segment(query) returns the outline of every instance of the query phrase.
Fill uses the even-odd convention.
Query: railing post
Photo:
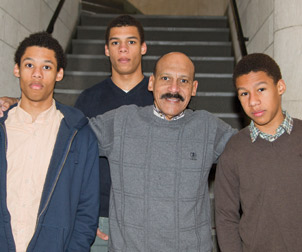
[[[50,34],[53,32],[55,23],[60,12],[63,5],[65,1],[66,0],[60,0],[56,9],[48,26],[46,32]]]
[[[237,35],[239,43],[242,56],[243,56],[247,55],[247,51],[246,47],[245,42],[249,40],[247,37],[244,37],[240,20],[240,16],[239,15],[237,6],[236,1],[237,0],[231,0],[230,3],[231,3],[234,16],[234,19],[237,32]]]

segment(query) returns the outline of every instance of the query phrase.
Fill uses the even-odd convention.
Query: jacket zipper
[[[38,226],[39,220],[41,216],[47,207],[50,201],[50,199],[53,193],[59,178],[63,168],[66,162],[71,146],[76,135],[78,131],[79,130],[76,130],[73,135],[70,141],[67,152],[65,156],[64,161],[60,169],[59,173],[56,178],[55,182],[49,195],[46,203],[44,207],[41,211],[39,215],[38,214],[37,219],[33,236],[29,242],[27,247],[26,250],[27,252],[28,247],[31,242],[31,241],[35,234]],[[44,191],[44,189],[42,193],[41,195],[43,195]]]

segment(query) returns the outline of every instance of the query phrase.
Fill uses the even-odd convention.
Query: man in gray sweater
[[[222,252],[300,252],[302,248],[302,148],[302,121],[291,117],[287,112],[281,110],[281,97],[286,89],[279,67],[274,60],[267,55],[256,53],[244,57],[237,65],[234,71],[234,80],[238,93],[238,97],[245,112],[251,119],[250,125],[242,130],[230,140],[219,160],[215,183],[215,195],[216,223],[219,244]]]
[[[213,163],[217,161],[228,140],[236,131],[215,116],[205,111],[194,111],[186,109],[191,97],[195,95],[198,83],[194,78],[194,65],[188,57],[181,53],[174,52],[167,54],[160,58],[156,64],[153,74],[150,78],[148,88],[154,95],[154,105],[143,107],[138,107],[134,105],[124,106],[91,119],[90,124],[98,137],[100,155],[108,158],[111,171],[112,183],[109,216],[110,221],[109,246],[109,252],[129,251],[134,252],[155,251],[174,252],[195,251],[210,252],[212,248],[210,212],[210,204],[207,181],[209,172]]]

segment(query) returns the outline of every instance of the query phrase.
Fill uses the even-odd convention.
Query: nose
[[[177,80],[178,79],[173,79],[170,84],[169,89],[170,92],[173,93],[178,93],[179,91],[179,84]]]
[[[128,52],[128,47],[127,43],[121,43],[119,48],[119,52],[124,53],[124,52]]]
[[[42,78],[43,74],[42,73],[42,69],[41,69],[37,67],[35,68],[34,68],[32,77],[33,76],[34,78],[38,78],[38,79]]]
[[[249,98],[249,105],[252,107],[256,106],[260,104],[260,100],[257,94],[250,93]]]

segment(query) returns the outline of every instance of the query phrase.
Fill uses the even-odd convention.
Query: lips
[[[258,111],[252,112],[252,113],[255,117],[259,117],[263,115],[265,111],[263,110]]]
[[[121,63],[127,63],[131,60],[128,58],[121,58],[117,60]]]
[[[43,87],[44,86],[40,83],[33,83],[29,85],[31,89],[38,90],[42,89]]]
[[[175,103],[180,101],[180,99],[178,98],[164,98],[170,102],[174,102]]]

